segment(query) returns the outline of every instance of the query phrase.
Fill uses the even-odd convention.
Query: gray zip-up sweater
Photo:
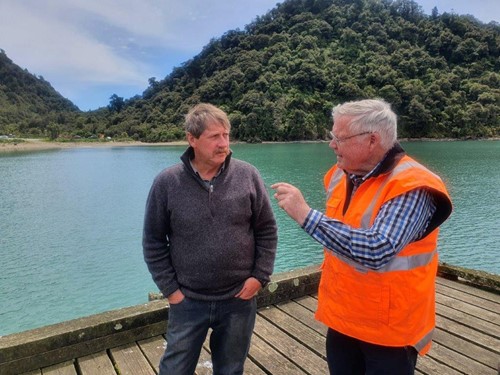
[[[256,168],[245,162],[227,157],[223,171],[207,186],[193,170],[189,161],[193,155],[192,149],[188,148],[181,158],[182,162],[164,170],[155,178],[147,200],[143,236],[144,259],[158,288],[166,297],[179,288],[188,297],[203,300],[221,300],[230,298],[239,292],[247,278],[254,277],[263,284],[267,283],[273,270],[277,243],[277,228],[268,193]]]

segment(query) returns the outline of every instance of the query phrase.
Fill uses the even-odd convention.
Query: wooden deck
[[[435,375],[472,374],[476,375],[499,374],[500,352],[500,296],[496,293],[492,293],[438,277],[437,286],[437,328],[432,349],[425,358],[419,357],[417,364],[417,373]],[[245,367],[245,374],[328,374],[325,358],[325,338],[326,328],[314,319],[313,314],[317,305],[315,293],[273,304],[259,309],[250,351]],[[23,375],[157,375],[159,361],[166,344],[163,334],[145,339],[129,343],[26,373]],[[204,346],[198,365],[196,374],[212,374],[208,345]]]

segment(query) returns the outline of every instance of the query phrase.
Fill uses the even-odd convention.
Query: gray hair
[[[189,111],[185,117],[184,129],[187,133],[191,133],[194,137],[199,138],[200,136],[210,123],[217,123],[223,126],[226,130],[230,130],[231,127],[230,122],[226,113],[214,105],[206,103],[201,103],[196,105]]]
[[[390,104],[381,99],[367,99],[364,100],[348,102],[335,106],[332,111],[333,121],[341,117],[351,117],[350,130],[356,133],[365,132],[376,132],[380,134],[382,147],[388,150],[397,142],[397,116],[392,110]]]

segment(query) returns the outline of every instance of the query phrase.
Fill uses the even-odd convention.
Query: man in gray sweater
[[[256,317],[256,294],[270,279],[274,264],[277,242],[277,228],[268,193],[256,168],[245,162],[231,158],[229,143],[230,124],[227,115],[216,106],[201,103],[192,108],[186,116],[185,127],[189,147],[181,157],[182,162],[164,170],[155,178],[147,200],[143,236],[144,258],[155,283],[169,302],[170,308],[167,332],[167,347],[160,363],[160,375],[190,375],[194,373],[201,349],[209,329],[212,328],[210,344],[214,374],[242,374]]]

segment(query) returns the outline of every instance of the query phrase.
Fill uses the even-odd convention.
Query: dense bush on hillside
[[[74,121],[79,115],[79,109],[70,101],[63,97],[42,77],[37,77],[15,65],[6,55],[5,51],[0,49],[0,134],[37,135],[45,135],[54,136],[58,128],[70,121]]]
[[[111,96],[109,106],[93,112],[80,114],[77,118],[69,117],[73,123],[63,122],[66,132],[83,136],[99,133],[108,136],[130,137],[149,142],[175,140],[183,137],[182,124],[184,115],[192,104],[203,101],[219,105],[229,113],[233,125],[232,136],[237,139],[250,141],[269,140],[305,140],[324,139],[331,124],[330,112],[333,105],[344,101],[379,96],[391,102],[400,117],[400,137],[487,137],[500,135],[500,27],[497,23],[483,24],[472,17],[446,13],[439,15],[437,8],[429,17],[412,0],[286,0],[241,30],[232,30],[213,40],[196,56],[175,69],[163,79],[150,78],[148,87],[141,96],[125,100],[115,95]],[[0,126],[5,122],[0,112]]]

